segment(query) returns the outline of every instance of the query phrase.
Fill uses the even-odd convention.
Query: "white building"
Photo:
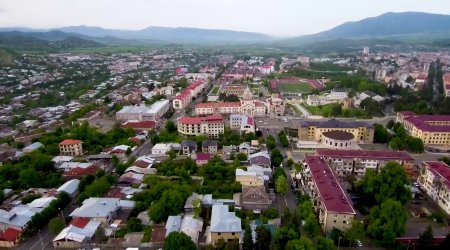
[[[348,97],[348,93],[349,93],[347,89],[339,89],[335,88],[330,92],[329,99],[332,100],[339,100],[341,101]]]
[[[120,199],[116,198],[90,198],[83,201],[82,206],[75,209],[70,215],[70,217],[75,218],[85,218],[94,219],[103,223],[106,225],[112,222],[119,210],[119,203]]]
[[[130,120],[136,120],[141,122],[144,121],[157,121],[167,113],[170,108],[170,100],[161,100],[156,102],[150,107],[144,105],[138,106],[126,106],[116,113],[116,117],[117,121],[122,122]]]
[[[182,117],[177,120],[177,125],[178,133],[184,135],[192,135],[190,136],[205,135],[211,138],[218,138],[220,133],[224,133],[224,118],[220,115],[213,115],[205,117]]]
[[[443,162],[433,161],[429,161],[427,162],[423,162],[423,169],[421,170],[421,174],[418,180],[418,182],[420,185],[426,192],[439,206],[443,210],[450,216],[450,166],[449,166]]]
[[[157,144],[155,144],[151,151],[153,155],[162,154],[166,154],[172,149],[171,144],[167,144],[159,143]]]
[[[241,133],[246,132],[244,133],[250,132],[254,133],[255,131],[255,126],[253,117],[241,114],[233,114],[231,115],[230,116],[230,127],[232,130],[236,130],[240,132]]]

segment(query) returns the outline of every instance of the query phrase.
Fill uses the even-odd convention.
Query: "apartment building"
[[[302,172],[301,179],[303,185],[307,186],[308,193],[312,200],[316,212],[319,216],[319,222],[324,232],[329,233],[335,228],[344,231],[350,228],[353,220],[356,214],[345,192],[340,185],[333,171],[322,156],[306,156],[304,168]]]
[[[59,147],[60,153],[61,155],[65,155],[76,156],[83,155],[82,141],[78,140],[70,139],[66,139],[59,143]]]
[[[373,143],[374,130],[373,125],[365,122],[352,121],[348,121],[333,119],[329,120],[321,121],[301,121],[298,127],[298,135],[299,141],[310,141],[323,142],[324,140],[323,133],[331,131],[342,131],[347,132],[353,134],[354,138],[354,142],[359,143]]]
[[[423,162],[423,166],[420,172],[420,177],[418,178],[418,182],[425,191],[439,206],[443,210],[450,216],[450,166],[449,166],[443,162],[435,161],[427,161]]]
[[[410,177],[414,176],[413,166],[414,168],[414,158],[406,152],[402,151],[376,151],[354,150],[328,149],[316,149],[315,155],[322,157],[338,176],[354,175],[357,177],[362,177],[368,169],[378,170],[383,167],[389,162],[396,162],[400,164],[404,167],[407,174]]]
[[[179,94],[177,95],[173,101],[173,108],[177,110],[180,110],[184,108],[192,102],[192,98],[198,96],[204,89],[205,85],[205,81],[201,80],[197,80],[193,82]]]
[[[142,122],[145,121],[158,121],[169,111],[170,107],[170,100],[159,100],[149,107],[144,105],[138,106],[126,106],[116,113],[116,120],[120,122],[129,121],[129,120]]]
[[[421,139],[425,145],[432,146],[450,146],[450,115],[417,115],[416,113],[409,111],[405,111],[403,112],[398,112],[397,114],[396,121],[402,124],[407,132],[412,136]]]
[[[218,138],[219,134],[224,133],[224,118],[220,115],[213,115],[205,117],[182,117],[177,120],[177,124],[178,132],[183,135],[192,135],[190,136],[205,135],[211,138]]]
[[[445,97],[450,97],[450,73],[445,73],[447,74],[444,74],[443,78],[444,92]]]

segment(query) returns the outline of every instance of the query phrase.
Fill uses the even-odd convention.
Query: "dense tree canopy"
[[[164,241],[163,248],[165,250],[193,250],[197,249],[195,244],[189,236],[182,232],[171,232],[166,238]]]

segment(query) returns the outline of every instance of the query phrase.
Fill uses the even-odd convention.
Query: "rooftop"
[[[329,149],[322,149],[318,148],[316,151],[316,155],[328,157],[343,158],[359,158],[374,159],[393,160],[397,160],[397,159],[409,161],[414,161],[414,158],[406,152],[402,151],[375,151],[355,150],[351,150]]]
[[[353,128],[366,127],[371,128],[374,126],[370,124],[365,122],[353,121],[349,121],[333,119],[329,119],[329,120],[316,121],[310,120],[312,121],[302,121],[300,124],[301,127],[305,127],[314,126],[318,128]]]
[[[307,165],[311,171],[311,175],[318,190],[320,194],[321,199],[327,212],[355,214],[355,212],[349,200],[330,167],[328,165],[320,156],[306,156],[305,159]]]
[[[63,140],[63,141],[58,144],[60,145],[76,145],[81,143],[82,141],[80,140],[70,139],[67,139]]]
[[[81,207],[75,209],[70,215],[72,217],[95,218],[96,217],[106,217],[110,213],[118,209],[119,199],[115,198],[90,198],[83,201],[83,202]]]
[[[218,204],[214,204],[212,210],[210,227],[210,231],[213,232],[241,232],[241,220],[240,218],[236,216],[234,212],[229,212],[229,208],[228,205]]]
[[[343,131],[335,130],[334,131],[330,131],[324,132],[321,134],[325,137],[336,140],[352,140],[354,137],[355,136],[351,133]]]
[[[440,176],[443,180],[448,189],[449,187],[450,189],[450,166],[449,166],[443,162],[435,161],[427,161],[423,163],[436,175]]]

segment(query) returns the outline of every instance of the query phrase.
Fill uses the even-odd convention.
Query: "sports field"
[[[310,84],[302,82],[300,82],[298,83],[280,84],[279,88],[282,92],[299,93],[310,93],[313,89],[310,85]]]

